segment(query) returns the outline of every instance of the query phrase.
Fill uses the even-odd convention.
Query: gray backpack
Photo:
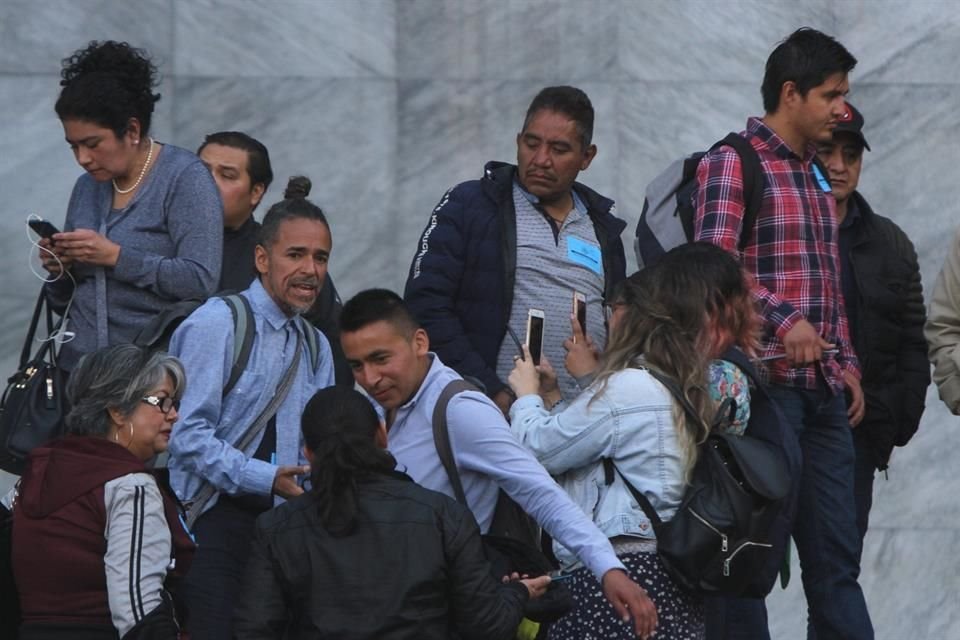
[[[694,209],[692,198],[697,187],[696,173],[700,160],[708,153],[721,146],[731,146],[740,156],[743,176],[745,211],[738,249],[742,251],[747,243],[763,198],[763,176],[758,155],[748,140],[736,133],[731,132],[723,139],[717,142],[706,152],[696,152],[671,164],[647,185],[642,212],[636,230],[634,245],[639,269],[651,265],[660,259],[670,249],[693,240],[694,230]]]

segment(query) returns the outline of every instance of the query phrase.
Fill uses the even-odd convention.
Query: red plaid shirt
[[[819,365],[827,382],[837,393],[843,389],[842,369],[848,369],[859,378],[858,364],[850,343],[841,291],[837,224],[834,198],[819,184],[813,160],[816,150],[811,144],[801,160],[760,118],[749,118],[744,135],[758,152],[763,172],[763,203],[743,253],[738,252],[744,209],[742,171],[739,156],[732,148],[724,146],[706,156],[697,168],[698,189],[695,195],[695,239],[710,242],[737,254],[745,268],[757,277],[755,293],[767,322],[761,344],[761,356],[784,355],[783,337],[801,318],[809,321],[826,341],[838,345],[839,355],[825,354]],[[766,374],[771,383],[811,389],[816,385],[816,365],[792,367],[782,358],[766,362]]]

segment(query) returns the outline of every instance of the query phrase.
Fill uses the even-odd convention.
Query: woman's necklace
[[[153,139],[149,138],[150,143],[146,160],[135,183],[129,189],[121,189],[118,185],[116,178],[112,179],[113,188],[117,194],[124,195],[134,191],[140,184],[151,162],[154,143]]]

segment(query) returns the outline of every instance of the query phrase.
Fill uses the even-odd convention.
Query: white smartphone
[[[587,332],[586,324],[587,318],[586,298],[584,294],[575,290],[573,292],[573,312],[580,326],[583,336],[586,336]],[[574,342],[577,340],[577,335],[573,336]]]
[[[532,358],[534,365],[539,365],[541,358],[543,345],[545,316],[543,310],[530,308],[528,311],[526,337],[526,345]]]

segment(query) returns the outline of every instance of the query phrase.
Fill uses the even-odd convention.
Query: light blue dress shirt
[[[451,445],[468,504],[484,533],[489,529],[498,495],[501,488],[544,528],[556,540],[577,556],[599,579],[610,569],[623,568],[608,540],[587,515],[570,498],[511,432],[503,415],[493,402],[482,393],[468,391],[456,395],[448,404],[447,414]],[[388,432],[388,448],[397,460],[400,467],[422,486],[454,497],[452,488],[435,448],[431,418],[437,400],[445,385],[461,377],[431,353],[431,366],[425,379],[412,399],[398,409]]]
[[[212,298],[187,318],[171,337],[170,352],[183,362],[187,378],[186,389],[170,443],[170,484],[182,501],[194,499],[206,480],[221,492],[231,495],[241,494],[270,495],[278,466],[306,464],[301,451],[301,415],[306,404],[316,391],[334,384],[334,374],[330,347],[325,337],[315,328],[283,313],[257,279],[242,295],[250,301],[256,325],[256,332],[247,367],[227,397],[221,397],[231,369],[234,339],[234,322],[227,304],[219,298]],[[263,436],[256,437],[247,450],[238,450],[236,446],[243,434],[270,401],[294,353],[298,333],[304,329],[316,331],[320,348],[320,359],[315,371],[304,339],[297,373],[289,392],[276,414],[277,440],[275,463],[252,458]],[[208,503],[207,510],[216,503],[214,498]]]

